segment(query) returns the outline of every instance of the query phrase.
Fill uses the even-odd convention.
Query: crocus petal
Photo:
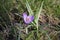
[[[28,20],[26,18],[25,23],[27,23],[28,24],[32,22],[34,18],[34,16],[27,16]]]
[[[23,17],[24,21],[25,22],[27,15],[26,13],[23,13]]]
[[[32,22],[34,20],[34,16],[27,16],[31,19],[28,21]]]
[[[23,13],[23,18],[26,18],[27,16],[27,14],[25,13]]]
[[[23,13],[23,18],[25,23],[27,24],[31,23],[34,19],[34,16],[27,16],[27,14],[25,13]]]

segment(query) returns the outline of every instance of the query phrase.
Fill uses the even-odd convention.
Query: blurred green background
[[[15,27],[15,25],[14,26],[12,20],[14,21],[15,19],[14,19],[15,17],[18,18],[18,19],[16,19],[21,25],[25,26],[25,25],[22,19],[19,19],[19,16],[17,17],[17,16],[14,16],[15,14],[14,13],[16,13],[22,16],[22,14],[23,12],[28,12],[27,7],[26,7],[26,0],[0,0],[0,40],[20,40],[18,39],[18,29]],[[60,33],[60,23],[59,23],[60,22],[60,0],[27,0],[33,12],[36,14],[36,11],[38,11],[41,5],[42,1],[44,1],[44,3],[43,3],[43,9],[42,9],[42,13],[47,14],[48,18],[51,18],[52,17],[52,19],[49,20],[53,20],[53,18],[56,18],[58,21],[55,22],[55,23],[59,23],[58,26],[55,25],[55,26],[50,27],[52,28],[52,30],[51,29],[47,28],[47,31],[49,30],[49,31],[53,31],[54,32],[48,33],[50,36],[47,35],[48,39],[43,39],[43,38],[46,38],[46,36],[45,36],[46,34],[43,34],[46,33],[46,32],[41,33],[39,32],[39,34],[40,35],[39,38],[37,38],[35,39],[35,37],[33,37],[34,35],[33,35],[35,31],[33,31],[27,35],[26,34],[23,34],[23,33],[21,34],[22,37],[21,37],[22,39],[21,40],[51,40],[50,38],[52,38],[52,40],[60,40],[59,38],[60,38],[59,34],[60,35],[59,33]],[[44,27],[48,25],[44,25]],[[11,17],[10,15],[12,15],[12,18]],[[42,35],[44,35],[42,36]],[[12,14],[13,14],[13,15]],[[21,18],[21,17],[20,17]],[[12,23],[11,22],[12,22]],[[51,23],[52,24],[52,23]],[[41,26],[42,27],[42,26]],[[13,35],[13,36],[12,36]],[[59,37],[58,36],[59,36]]]

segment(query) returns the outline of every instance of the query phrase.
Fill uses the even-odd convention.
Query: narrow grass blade
[[[39,10],[40,11],[36,11],[39,13],[36,13],[35,18],[35,22],[38,23],[38,20],[41,13],[44,1],[43,1]]]
[[[29,15],[33,15],[33,12],[27,0],[26,1],[26,6],[29,13]]]

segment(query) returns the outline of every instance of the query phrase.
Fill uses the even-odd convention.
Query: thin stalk
[[[38,40],[38,23],[36,24],[37,30],[37,40]]]

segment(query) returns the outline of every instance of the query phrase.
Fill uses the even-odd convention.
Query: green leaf
[[[35,21],[34,19],[35,23],[38,23],[38,20],[41,13],[44,1],[43,1],[39,10],[39,12],[38,10],[35,16]]]
[[[26,6],[29,13],[29,15],[33,15],[33,12],[27,0],[26,1]]]

